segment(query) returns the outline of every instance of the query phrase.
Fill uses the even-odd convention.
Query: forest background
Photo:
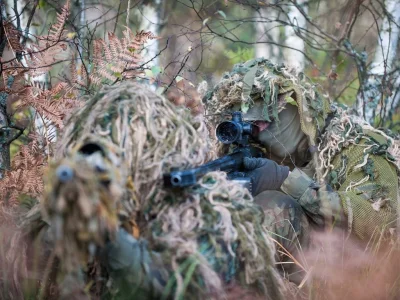
[[[293,0],[289,1],[221,0],[217,1],[207,0],[141,0],[71,1],[67,15],[63,23],[57,22],[57,14],[61,13],[65,1],[30,0],[1,0],[2,18],[0,31],[1,43],[1,121],[2,135],[9,135],[0,142],[1,155],[0,170],[8,170],[10,165],[6,150],[11,145],[11,156],[15,155],[19,145],[25,144],[30,131],[39,131],[48,138],[55,136],[62,125],[62,117],[59,111],[47,112],[31,99],[26,102],[13,75],[24,76],[23,87],[35,86],[48,93],[61,82],[73,87],[80,97],[92,94],[103,84],[110,84],[133,77],[137,80],[149,81],[159,93],[163,93],[178,104],[187,104],[195,113],[202,112],[200,96],[195,90],[199,83],[205,80],[211,87],[236,63],[263,56],[278,64],[284,62],[299,68],[335,101],[351,106],[373,125],[397,132],[400,128],[398,113],[400,100],[399,51],[400,2],[393,0],[380,1],[354,0]],[[141,60],[115,55],[102,60],[96,50],[104,52],[112,40],[121,40],[128,28],[132,33],[143,30],[151,32],[156,38],[140,45]],[[45,123],[45,128],[30,129],[33,118],[38,123]],[[58,26],[56,36],[51,36],[53,25]],[[32,91],[31,98],[37,97],[38,90]],[[51,43],[47,42],[47,49],[43,41],[53,39]],[[56,110],[57,101],[51,101]]]
[[[124,80],[136,80],[150,83],[158,93],[163,94],[178,105],[186,105],[196,115],[204,112],[201,96],[204,92],[204,80],[210,88],[236,63],[263,56],[277,63],[285,62],[298,68],[314,81],[316,85],[334,101],[348,105],[373,125],[398,134],[400,127],[400,73],[399,52],[400,1],[384,0],[196,0],[0,0],[1,15],[0,30],[0,58],[0,196],[2,207],[11,209],[23,200],[40,197],[43,190],[42,176],[44,168],[52,157],[57,136],[62,133],[63,123],[69,113],[104,85],[112,85]]]

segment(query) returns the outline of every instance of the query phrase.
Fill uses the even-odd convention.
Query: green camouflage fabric
[[[347,227],[349,231],[363,240],[368,241],[388,237],[392,238],[391,234],[398,227],[397,220],[399,200],[399,190],[398,186],[399,176],[399,140],[395,139],[390,133],[375,129],[364,121],[349,113],[344,109],[338,108],[322,138],[319,157],[323,164],[323,177],[339,194],[344,212],[347,218]]]
[[[318,184],[305,173],[299,169],[295,169],[284,182],[281,188],[284,192],[290,195],[298,201],[308,216],[314,223],[323,228],[338,227],[348,228],[349,233],[353,233],[361,239],[367,241],[379,238],[382,233],[390,234],[390,228],[395,229],[397,216],[398,171],[395,165],[387,160],[385,156],[375,155],[369,155],[365,168],[357,167],[363,160],[362,156],[365,144],[361,140],[360,145],[348,147],[335,157],[327,182],[331,184]],[[336,177],[341,174],[340,183]],[[368,172],[372,173],[371,178]]]
[[[296,168],[289,175],[281,187],[282,191],[296,199],[307,215],[317,226],[322,227],[333,224],[342,224],[344,219],[343,210],[341,203],[341,200],[337,192],[332,190],[332,189],[328,184],[319,185],[300,169]]]

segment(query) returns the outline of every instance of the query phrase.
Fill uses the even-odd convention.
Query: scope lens
[[[216,135],[219,140],[223,143],[228,144],[235,142],[240,136],[240,126],[234,122],[230,121],[226,121],[219,124],[216,129]]]

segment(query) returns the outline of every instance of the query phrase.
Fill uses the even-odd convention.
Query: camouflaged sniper
[[[70,283],[83,289],[90,279],[92,284],[101,284],[101,292],[120,299],[178,298],[191,299],[205,299],[223,297],[227,284],[234,284],[253,289],[268,299],[282,299],[282,282],[275,268],[274,247],[266,229],[262,226],[264,215],[245,188],[226,179],[226,174],[219,172],[208,173],[193,187],[177,191],[163,188],[162,174],[174,168],[187,168],[201,164],[208,159],[209,144],[204,123],[192,117],[189,111],[179,109],[162,97],[144,86],[129,81],[116,86],[104,88],[71,117],[59,142],[59,160],[50,166],[49,175],[46,185],[46,202],[37,204],[31,211],[35,216],[25,223],[27,229],[33,220],[42,220],[41,227],[67,237],[72,243],[65,241],[55,255],[63,264],[76,256],[72,269],[61,268],[62,276],[61,284],[65,291],[72,291]],[[59,188],[72,181],[76,186],[77,203],[69,201],[67,206],[61,205],[69,195],[67,189]],[[85,277],[85,258],[89,258],[97,268]],[[57,170],[65,170],[68,165],[70,177],[63,182]],[[80,205],[84,208],[84,222],[73,222],[74,218],[83,218],[78,214]],[[87,160],[90,167],[84,169],[85,176],[81,176],[82,158]],[[96,211],[87,211],[87,204],[89,200],[95,203]],[[114,216],[117,216],[117,227],[125,228],[116,232]],[[42,212],[49,216],[49,223],[44,222]],[[103,273],[98,266],[100,261],[107,273]],[[86,173],[92,173],[92,180],[87,180]],[[94,249],[104,253],[98,258]],[[122,193],[115,192],[114,188],[119,186]],[[54,226],[58,224],[69,224],[69,226]],[[74,295],[63,294],[66,298]]]
[[[239,109],[244,113],[244,118],[248,120],[262,120],[280,122],[278,114],[292,105],[297,107],[301,129],[308,137],[308,151],[311,155],[307,165],[297,166],[280,188],[297,200],[313,222],[321,226],[327,225],[331,226],[347,222],[348,230],[363,239],[368,241],[371,237],[396,226],[399,199],[398,192],[398,179],[400,163],[399,141],[380,130],[375,129],[359,118],[349,113],[347,109],[332,105],[328,98],[318,93],[317,88],[304,74],[284,65],[277,65],[265,59],[261,58],[235,65],[231,72],[226,73],[218,84],[206,94],[203,100],[206,106],[207,115],[211,115]],[[213,115],[209,120],[213,125],[221,117]],[[267,155],[268,149],[264,149]]]

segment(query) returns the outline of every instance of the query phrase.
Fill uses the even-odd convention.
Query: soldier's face
[[[296,150],[300,142],[305,138],[305,134],[301,131],[300,118],[296,106],[288,105],[279,115],[279,121],[265,122],[267,121],[254,121],[253,123],[256,129],[253,135],[253,137],[271,153],[278,157],[285,157],[294,153]]]
[[[252,133],[253,137],[257,138],[260,133],[268,128],[271,123],[266,121],[258,120],[259,121],[255,121],[251,123],[255,126],[253,131]]]

